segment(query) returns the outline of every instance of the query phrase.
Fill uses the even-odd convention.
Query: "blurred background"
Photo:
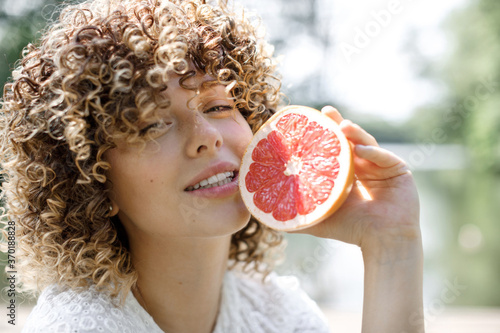
[[[421,197],[421,220],[425,254],[424,299],[427,332],[449,332],[500,333],[500,158],[500,2],[496,0],[350,0],[239,0],[235,6],[243,5],[262,19],[255,19],[279,56],[284,92],[292,104],[301,104],[319,108],[328,104],[336,106],[344,116],[358,123],[374,135],[381,144],[404,158],[412,168]],[[360,332],[363,290],[363,266],[360,250],[354,246],[297,235],[288,235],[287,259],[278,269],[281,273],[297,275],[303,286],[325,311],[335,332]],[[54,0],[0,0],[0,88],[8,78],[24,46],[37,37],[59,2]],[[11,327],[1,315],[0,332],[18,332],[21,326]],[[29,311],[30,302],[18,317],[20,325]],[[6,279],[2,278],[1,287],[6,286]],[[9,300],[4,291],[1,299]]]

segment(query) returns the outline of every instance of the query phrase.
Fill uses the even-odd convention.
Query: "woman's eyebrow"
[[[200,90],[200,91],[204,90],[208,87],[216,86],[218,82],[216,78],[207,74],[202,74],[193,70],[194,71],[189,71],[185,74],[179,79],[179,85],[183,88],[193,90]],[[190,81],[195,80],[195,83]]]
[[[200,92],[200,100],[204,102],[211,100],[217,99],[231,101],[233,100],[231,96],[227,92],[224,85],[216,84],[212,85],[210,85],[203,88]]]

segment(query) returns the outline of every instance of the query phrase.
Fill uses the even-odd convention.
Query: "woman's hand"
[[[355,175],[357,179],[349,196],[344,204],[331,216],[324,221],[312,227],[297,232],[310,234],[319,237],[334,239],[360,246],[364,252],[369,251],[379,251],[381,246],[385,247],[398,244],[405,241],[418,240],[420,236],[419,221],[419,201],[412,175],[404,161],[392,153],[380,147],[374,137],[369,134],[359,126],[343,118],[337,110],[330,106],[326,106],[321,111],[339,124],[342,130],[352,145],[354,156]],[[364,187],[372,199],[364,198],[359,182]]]
[[[362,333],[394,332],[419,333],[424,332],[423,303],[422,299],[423,259],[419,222],[419,201],[412,175],[405,162],[392,153],[379,147],[375,139],[360,127],[343,118],[337,110],[327,105],[322,111],[338,123],[353,147],[355,175],[371,198],[365,198],[359,186],[355,184],[345,203],[331,216],[319,224],[299,232],[326,238],[335,239],[360,246],[363,256],[365,271]]]

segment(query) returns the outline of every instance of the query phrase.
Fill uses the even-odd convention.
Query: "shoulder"
[[[82,332],[94,333],[101,332],[143,332],[146,328],[148,332],[156,332],[154,321],[143,310],[130,293],[124,305],[119,305],[119,301],[97,291],[92,287],[82,291],[76,291],[53,285],[46,288],[39,297],[36,305],[30,314],[23,329],[22,333],[65,332],[77,333]]]
[[[249,321],[248,325],[254,326],[253,332],[294,332],[325,333],[329,331],[325,317],[315,302],[308,297],[306,293],[302,290],[296,277],[282,276],[272,273],[264,280],[260,277],[252,277],[239,272],[231,272],[227,279],[232,290],[227,292],[232,297],[223,301],[239,303],[238,308],[243,314],[241,320]],[[259,330],[255,327],[258,323],[263,329]]]

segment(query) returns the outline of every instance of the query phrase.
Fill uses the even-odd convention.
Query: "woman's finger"
[[[356,145],[354,149],[355,154],[359,157],[367,160],[375,164],[379,167],[384,168],[392,168],[398,166],[404,169],[408,169],[406,163],[399,157],[393,153],[385,149],[376,146]]]
[[[340,124],[344,119],[338,110],[331,106],[326,106],[322,108],[321,112],[329,117],[333,120],[338,124]]]
[[[379,146],[375,138],[358,125],[349,120],[343,120],[340,126],[343,132],[348,139],[354,144],[358,144],[370,146]]]

